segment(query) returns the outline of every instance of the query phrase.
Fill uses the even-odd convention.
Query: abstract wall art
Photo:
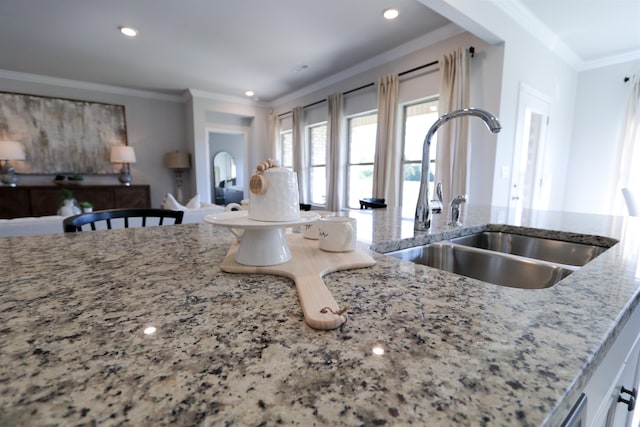
[[[101,103],[5,92],[0,92],[0,140],[13,140],[24,144],[26,155],[26,161],[14,163],[16,172],[26,174],[115,174],[121,166],[110,163],[109,158],[110,148],[115,145],[127,145],[127,132],[124,106]]]

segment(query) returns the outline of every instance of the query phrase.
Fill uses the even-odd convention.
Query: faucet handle
[[[460,226],[463,224],[460,222],[461,204],[467,201],[467,195],[456,195],[452,200],[450,206],[450,213],[449,220],[447,225],[452,226]]]
[[[461,194],[454,197],[451,202],[451,205],[459,205],[467,201],[467,195],[466,195]]]

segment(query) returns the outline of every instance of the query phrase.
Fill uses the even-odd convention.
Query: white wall
[[[627,210],[622,201],[620,189],[616,187],[619,147],[624,116],[632,85],[631,81],[624,83],[624,77],[640,74],[640,60],[636,60],[592,70],[584,71],[579,74],[573,135],[570,153],[571,162],[569,166],[566,184],[566,195],[563,207],[566,211],[604,214],[627,215]]]
[[[551,102],[548,130],[543,163],[544,167],[543,175],[547,181],[546,187],[554,189],[549,196],[550,210],[561,210],[564,201],[566,172],[570,162],[569,150],[571,145],[573,114],[577,84],[577,72],[570,66],[552,53],[538,41],[522,33],[513,37],[505,45],[505,59],[500,116],[503,122],[503,130],[498,139],[498,147],[496,153],[496,167],[494,171],[494,186],[493,205],[507,206],[509,202],[511,179],[511,167],[513,162],[518,98],[520,84],[524,83],[528,86],[547,96]],[[503,175],[504,167],[509,168],[509,174]]]
[[[164,153],[171,151],[188,149],[185,134],[184,104],[181,98],[134,90],[26,74],[0,71],[0,91],[12,92],[106,103],[124,105],[128,138],[128,144],[136,150],[137,163],[131,165],[133,184],[149,184],[151,189],[151,202],[153,207],[159,207],[164,195],[169,192],[173,192],[174,184],[172,171],[164,167]],[[54,176],[21,176],[21,184],[49,184]],[[118,184],[117,175],[94,177],[85,175],[85,183],[101,183]],[[189,186],[188,175],[184,183]]]
[[[452,0],[418,0],[489,43],[504,42],[504,60],[501,78],[499,109],[498,114],[503,127],[497,139],[494,168],[486,173],[493,173],[492,205],[507,206],[509,202],[510,179],[514,148],[518,95],[521,82],[550,97],[552,102],[545,161],[553,190],[550,196],[551,209],[560,211],[564,200],[566,172],[569,162],[569,154],[577,80],[577,73],[562,55],[553,51],[554,46],[546,45],[525,30],[501,8],[492,2],[484,1]],[[505,166],[509,173],[503,174]]]

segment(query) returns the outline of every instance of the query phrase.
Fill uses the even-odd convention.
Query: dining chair
[[[638,206],[638,202],[635,196],[632,191],[628,188],[622,188],[622,191],[630,216],[640,216],[640,212]]]
[[[129,228],[130,223],[130,219],[136,219],[136,225],[144,227],[148,225],[162,225],[181,224],[184,216],[184,211],[163,209],[147,208],[134,208],[130,209],[114,209],[90,212],[68,217],[63,220],[63,226],[64,232],[78,232],[83,231],[82,226],[89,226],[91,230],[105,229],[112,230],[112,220],[117,220],[122,219],[123,224],[122,228]],[[173,219],[172,223],[163,224],[165,219]],[[147,219],[155,219],[148,222]],[[100,228],[95,225],[100,224]]]
[[[360,205],[360,209],[364,209],[371,208],[371,209],[386,208],[387,206],[385,203],[385,199],[383,198],[364,198],[359,200]]]

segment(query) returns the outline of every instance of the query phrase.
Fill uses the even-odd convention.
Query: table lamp
[[[126,186],[131,185],[132,180],[131,178],[129,164],[136,162],[136,156],[133,147],[127,146],[112,146],[110,156],[110,161],[113,163],[122,163],[122,167],[120,171],[119,178],[120,183]]]
[[[190,168],[190,157],[189,153],[176,151],[174,152],[170,152],[165,154],[165,166],[170,169],[174,169],[176,191],[174,195],[178,202],[182,203],[182,177],[183,171]]]
[[[0,141],[0,177],[1,182],[10,186],[15,187],[17,184],[19,179],[10,163],[10,160],[26,160],[25,151],[23,146],[21,143],[13,141]]]

